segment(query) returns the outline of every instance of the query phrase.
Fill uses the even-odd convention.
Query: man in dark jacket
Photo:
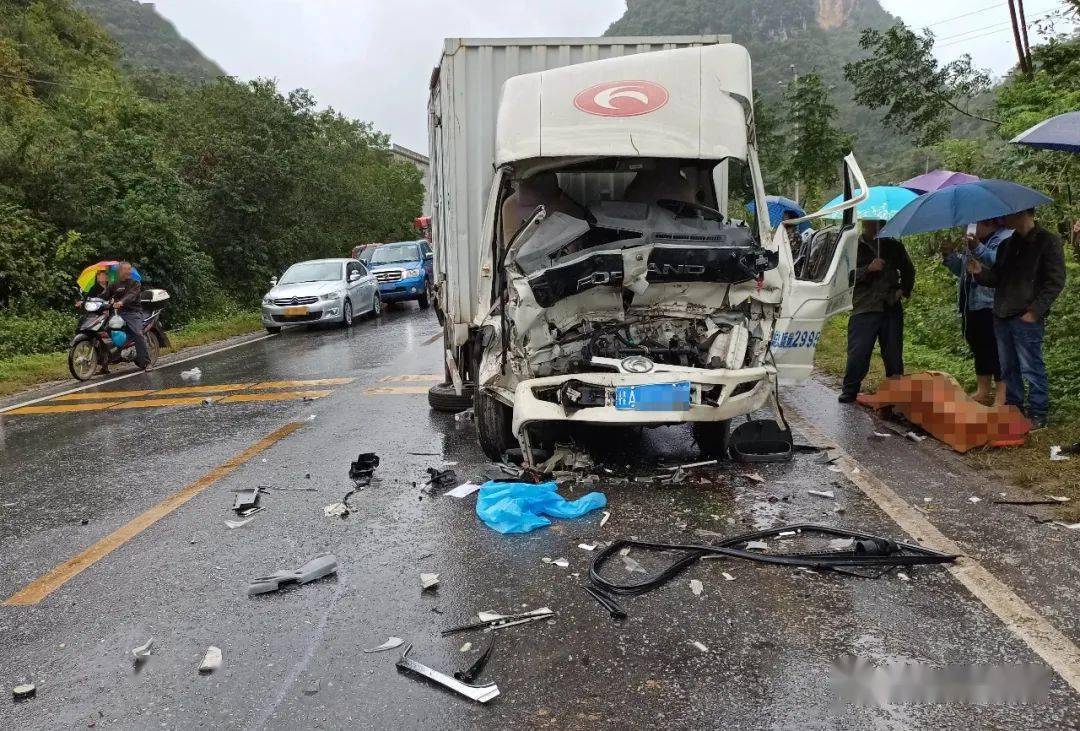
[[[903,375],[903,308],[900,300],[910,298],[915,282],[915,269],[901,241],[890,238],[876,238],[884,221],[863,220],[857,251],[853,307],[848,327],[847,361],[842,390],[838,400],[842,403],[853,403],[869,368],[875,342],[879,342],[887,378]]]
[[[1013,235],[1001,244],[994,265],[988,268],[972,257],[967,267],[979,284],[995,288],[993,309],[995,330],[1003,379],[1006,386],[1006,403],[1021,408],[1036,429],[1046,426],[1049,410],[1048,382],[1042,352],[1046,317],[1054,301],[1065,287],[1066,273],[1062,241],[1036,223],[1034,209],[1006,216],[1005,225],[1014,229]],[[1027,406],[1025,410],[1025,382],[1027,387]]]
[[[141,284],[133,277],[131,263],[123,262],[119,266],[118,281],[107,290],[106,298],[111,300],[117,314],[123,319],[129,335],[133,340],[136,348],[136,365],[145,370],[149,369],[150,361],[146,340],[143,331],[144,316],[140,300],[141,292]]]

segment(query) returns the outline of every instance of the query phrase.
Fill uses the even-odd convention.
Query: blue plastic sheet
[[[607,506],[605,494],[597,492],[589,493],[574,501],[568,501],[559,494],[553,481],[542,484],[487,482],[479,490],[476,505],[476,513],[488,526],[501,533],[525,533],[539,527],[550,525],[551,521],[544,515],[561,519],[577,518],[593,510]]]

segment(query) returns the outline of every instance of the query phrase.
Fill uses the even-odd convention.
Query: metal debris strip
[[[296,569],[286,570],[280,570],[267,576],[257,578],[250,581],[247,591],[248,597],[276,591],[287,585],[294,584],[303,585],[337,572],[337,558],[332,554],[322,554],[312,559]]]
[[[486,703],[499,695],[500,691],[495,683],[490,683],[482,685],[474,685],[464,682],[433,669],[408,657],[413,645],[409,645],[405,650],[396,665],[399,671],[407,671],[418,675],[447,688],[479,703]]]
[[[718,464],[718,460],[714,459],[684,464],[666,468],[667,470],[672,471],[691,469],[699,467],[715,465]]]
[[[381,652],[396,648],[404,644],[404,639],[395,636],[391,636],[382,644],[376,647],[363,649],[363,652],[369,654]]]
[[[691,644],[702,653],[707,653],[710,649],[705,645],[698,641],[691,641],[690,645]]]
[[[419,581],[422,592],[430,590],[438,586],[439,582],[439,573],[421,573],[419,576]]]
[[[150,657],[154,644],[153,638],[151,637],[143,644],[132,649],[131,652],[134,658],[135,665],[138,665],[146,661]]]
[[[878,567],[887,571],[899,567],[953,562],[959,556],[938,552],[920,545],[897,542],[880,536],[816,524],[795,524],[731,537],[710,545],[693,545],[650,542],[628,539],[616,540],[595,556],[589,571],[590,584],[608,594],[630,596],[646,593],[666,583],[703,558],[710,556],[722,556],[784,566],[862,576],[854,569]],[[640,581],[622,583],[603,578],[601,572],[607,562],[629,548],[675,556],[668,565],[660,571]],[[853,539],[852,548],[846,551],[775,552],[757,553],[750,550],[764,544],[764,539],[795,531],[805,537],[818,536],[830,538]],[[628,557],[621,556],[624,564]]]
[[[199,674],[210,674],[221,668],[222,663],[222,652],[220,648],[211,645],[208,648],[198,669]]]
[[[820,490],[812,489],[808,489],[807,493],[814,496],[831,499],[835,499],[835,493],[832,491]]]
[[[527,612],[510,615],[494,615],[490,613],[481,613],[477,616],[498,617],[493,619],[481,619],[481,621],[450,628],[441,632],[441,636],[448,636],[462,632],[475,631],[490,631],[546,619],[553,617],[556,613],[547,606]]]
[[[247,518],[243,520],[231,520],[227,519],[224,521],[227,528],[230,529],[234,529],[242,527],[246,525],[252,521],[254,518],[253,516]]]
[[[605,510],[599,524],[599,527],[603,527],[607,523],[611,516],[611,513]]]

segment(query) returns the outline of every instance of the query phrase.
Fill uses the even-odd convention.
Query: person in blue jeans
[[[993,304],[994,290],[977,283],[967,270],[967,260],[973,257],[986,267],[993,267],[1000,244],[1012,235],[1013,231],[1003,226],[1000,219],[991,219],[974,223],[974,233],[965,237],[965,247],[960,251],[943,251],[943,263],[959,280],[957,306],[961,316],[961,329],[973,355],[977,387],[971,398],[981,403],[1000,405],[1005,402],[1005,388],[1002,382],[999,356],[994,326]],[[992,386],[995,380],[997,384],[996,394]]]
[[[1063,245],[1060,239],[1036,223],[1034,210],[1030,209],[1005,217],[1004,224],[1014,230],[1014,234],[1000,245],[993,267],[984,266],[977,258],[970,258],[966,267],[979,284],[995,288],[993,311],[995,332],[1002,371],[1002,378],[1006,386],[1006,403],[1020,408],[1032,423],[1033,429],[1046,427],[1049,413],[1049,386],[1042,352],[1046,318],[1053,303],[1064,288],[1066,277]]]

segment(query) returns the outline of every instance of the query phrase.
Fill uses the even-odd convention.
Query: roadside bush
[[[33,314],[0,316],[0,360],[18,355],[46,353],[65,349],[73,336],[77,325],[77,319],[73,311],[69,314],[53,310],[42,310]]]

